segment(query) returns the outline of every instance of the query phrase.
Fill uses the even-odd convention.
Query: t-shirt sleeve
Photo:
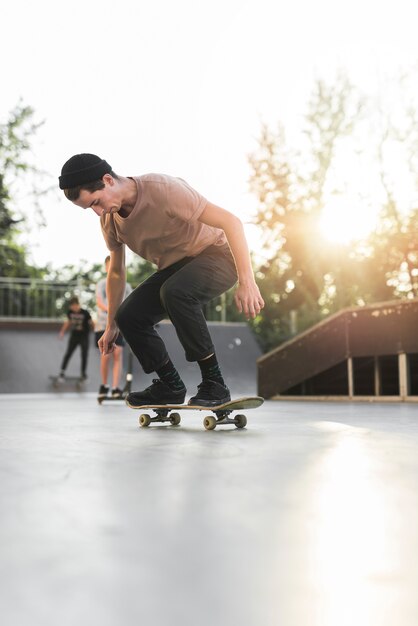
[[[205,208],[207,203],[207,199],[194,189],[185,181],[179,178],[173,178],[167,186],[167,195],[166,199],[167,205],[167,214],[171,217],[181,219],[189,223],[197,221]]]
[[[113,251],[121,247],[123,243],[117,240],[117,239],[112,216],[109,214],[100,217],[100,222],[103,236],[107,247],[109,251]]]

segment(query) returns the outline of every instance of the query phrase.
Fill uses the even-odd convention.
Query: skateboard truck
[[[174,426],[179,425],[181,420],[181,417],[179,413],[175,412],[170,413],[170,409],[159,409],[155,408],[157,409],[153,409],[157,416],[152,417],[148,414],[141,414],[139,418],[139,422],[142,427],[148,427],[151,423],[156,422],[162,423],[169,422]]]
[[[245,415],[241,414],[236,415],[232,418],[229,418],[229,416],[232,412],[232,410],[214,410],[213,412],[216,417],[212,415],[205,417],[203,421],[203,424],[206,430],[211,430],[215,428],[220,425],[234,424],[238,428],[244,428],[247,423],[247,419]]]

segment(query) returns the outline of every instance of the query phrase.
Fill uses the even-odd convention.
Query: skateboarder
[[[69,361],[75,349],[80,345],[81,353],[81,373],[80,380],[87,380],[87,365],[89,342],[89,333],[94,327],[90,313],[85,309],[81,308],[78,298],[75,296],[69,300],[69,308],[67,314],[67,319],[63,324],[60,331],[59,336],[62,339],[67,330],[71,330],[66,352],[61,365],[61,370],[58,379],[59,382],[63,382],[65,377],[65,372]]]
[[[111,394],[112,398],[122,398],[122,392],[119,385],[122,363],[124,340],[120,332],[116,339],[113,352],[107,354],[101,353],[100,358],[100,364],[101,384],[99,389],[98,398],[102,399],[106,398],[109,392],[108,379],[110,363],[112,366],[112,389]],[[106,276],[97,283],[96,288],[97,317],[95,327],[95,337],[97,346],[99,347],[99,342],[106,328],[107,322],[107,311],[108,307],[106,291]],[[125,299],[132,291],[130,284],[126,282],[125,293]],[[105,270],[107,275],[111,256],[107,256],[105,260]]]
[[[106,161],[93,154],[78,154],[71,157],[62,167],[59,185],[69,200],[83,209],[91,208],[100,218],[101,229],[111,256],[107,281],[108,323],[99,345],[103,355],[113,351],[119,328],[146,373],[156,372],[158,377],[144,391],[129,393],[128,400],[131,407],[151,404],[183,404],[186,393],[186,388],[168,354],[165,346],[155,327],[166,315],[172,321],[188,361],[197,362],[203,378],[195,395],[188,402],[193,405],[216,406],[230,400],[230,393],[221,373],[202,308],[207,302],[223,293],[239,281],[234,297],[238,310],[248,318],[258,315],[264,304],[254,278],[243,226],[239,218],[207,200],[182,179],[160,174],[125,177],[117,175]],[[141,284],[122,303],[125,286],[125,245],[157,266],[157,271]]]

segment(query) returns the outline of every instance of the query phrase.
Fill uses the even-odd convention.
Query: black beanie
[[[113,170],[107,162],[96,155],[87,153],[73,155],[63,166],[59,178],[59,185],[60,189],[70,189],[102,178],[107,173],[109,173]]]

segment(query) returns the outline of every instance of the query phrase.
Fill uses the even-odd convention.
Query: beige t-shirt
[[[138,194],[137,201],[131,213],[125,219],[117,213],[104,215],[100,218],[103,235],[108,248],[112,251],[125,244],[135,253],[157,265],[158,269],[162,269],[185,257],[195,256],[210,245],[222,245],[226,243],[226,238],[223,230],[209,226],[198,221],[208,201],[182,179],[162,174],[146,174],[132,179],[137,183]]]

